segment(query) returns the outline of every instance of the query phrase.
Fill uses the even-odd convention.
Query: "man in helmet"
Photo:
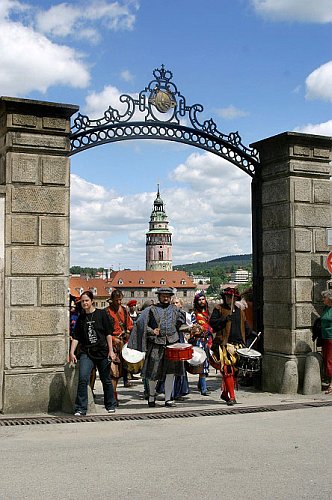
[[[146,353],[144,365],[141,373],[142,377],[148,380],[149,386],[149,396],[148,403],[149,407],[155,407],[156,391],[156,387],[158,380],[165,380],[165,407],[171,407],[176,405],[171,399],[175,375],[184,375],[184,363],[181,361],[171,361],[165,358],[165,347],[171,344],[178,343],[180,339],[178,331],[181,325],[185,324],[186,320],[184,312],[170,302],[174,293],[173,289],[168,287],[162,287],[157,290],[158,302],[144,309],[134,326],[127,346]]]

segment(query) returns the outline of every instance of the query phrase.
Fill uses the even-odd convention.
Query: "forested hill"
[[[252,261],[252,254],[244,254],[242,255],[234,255],[217,258],[210,261],[193,263],[180,265],[173,265],[173,270],[183,270],[187,272],[193,272],[194,274],[198,273],[202,273],[213,268],[219,267],[229,269],[233,267],[237,268],[240,267],[245,267],[243,268],[251,267]]]
[[[227,256],[211,260],[211,261],[193,263],[173,266],[173,270],[182,270],[188,273],[199,274],[206,274],[209,276],[213,276],[217,275],[219,276],[225,272],[235,271],[239,267],[247,269],[250,269],[252,264],[252,254],[244,254],[242,255],[237,255]],[[92,268],[88,267],[72,266],[70,269],[70,273],[79,275],[96,276],[97,272],[104,272],[104,268]]]

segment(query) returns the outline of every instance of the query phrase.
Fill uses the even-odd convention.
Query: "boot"
[[[223,391],[220,396],[220,400],[221,399],[226,402],[229,402],[230,399],[226,391]]]

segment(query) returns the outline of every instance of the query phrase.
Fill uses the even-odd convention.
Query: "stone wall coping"
[[[71,104],[64,104],[55,102],[51,102],[27,99],[2,96],[0,98],[0,107],[2,111],[23,113],[35,115],[57,117],[69,118],[79,110],[79,106]]]
[[[259,150],[261,145],[265,146],[269,143],[276,142],[280,143],[283,138],[285,142],[293,143],[313,145],[313,143],[318,143],[326,147],[330,146],[332,149],[332,137],[328,136],[302,133],[296,132],[287,131],[282,133],[272,136],[250,144],[250,148],[255,148]]]

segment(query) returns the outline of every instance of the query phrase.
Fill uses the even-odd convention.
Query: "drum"
[[[127,344],[125,344],[122,350],[122,354],[123,362],[124,365],[130,373],[135,374],[137,374],[141,372],[144,363],[145,353],[138,351],[134,349],[130,349]]]
[[[236,350],[238,357],[237,364],[237,368],[242,371],[244,375],[248,372],[252,373],[260,371],[260,367],[261,353],[255,350],[247,348],[241,348]]]
[[[207,357],[205,352],[202,348],[195,346],[194,345],[193,350],[193,354],[191,359],[186,362],[185,366],[187,371],[192,374],[199,374],[203,372],[204,364],[205,361]]]
[[[167,345],[166,347],[166,351],[165,356],[167,360],[172,361],[184,361],[188,360],[192,358],[193,351],[193,347],[189,344],[179,343],[174,343],[176,344]]]

